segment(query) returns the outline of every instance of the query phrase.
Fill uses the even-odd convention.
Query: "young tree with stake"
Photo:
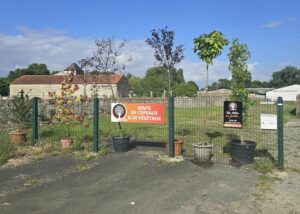
[[[211,33],[207,34],[203,34],[198,37],[197,36],[194,40],[194,53],[196,53],[200,59],[206,63],[206,84],[205,89],[207,92],[208,88],[208,71],[209,65],[213,65],[213,59],[214,59],[222,53],[223,47],[229,44],[229,42],[221,32],[217,31],[212,31]]]
[[[183,54],[183,45],[179,45],[174,48],[174,40],[175,32],[170,30],[166,27],[165,28],[156,30],[155,29],[151,30],[151,38],[147,38],[145,42],[154,49],[155,53],[154,54],[155,59],[159,62],[162,66],[167,68],[168,76],[168,90],[170,96],[171,94],[171,79],[170,68],[174,67],[174,65],[180,63],[184,57]]]
[[[232,75],[232,83],[230,88],[232,92],[231,99],[237,101],[242,101],[243,103],[243,122],[246,123],[248,118],[248,112],[251,102],[249,98],[249,93],[247,89],[246,88],[246,84],[250,82],[251,82],[251,74],[248,70],[247,65],[247,60],[251,57],[250,53],[246,44],[240,44],[238,40],[239,39],[233,39],[229,54],[228,53],[229,61],[229,70],[231,71]]]
[[[88,57],[79,61],[82,67],[89,67],[94,69],[100,73],[105,74],[107,78],[107,82],[111,83],[111,74],[117,71],[123,70],[125,69],[125,65],[119,63],[118,58],[121,54],[121,49],[125,47],[125,41],[123,41],[119,43],[118,44],[112,36],[111,38],[103,39],[98,39],[95,41],[96,49],[91,57]],[[111,84],[109,84],[113,99],[115,96],[115,92],[114,94],[113,88]],[[95,86],[95,90],[97,91],[99,86]],[[132,59],[128,59],[129,62]]]

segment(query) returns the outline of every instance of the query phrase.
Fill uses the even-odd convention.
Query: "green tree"
[[[9,82],[7,78],[0,77],[0,95],[4,96],[8,96],[9,94]]]
[[[24,75],[50,75],[50,71],[48,70],[46,65],[45,64],[41,64],[33,63],[34,64],[30,64],[27,68],[18,68],[14,71],[10,71],[7,78],[8,78],[9,82],[11,82],[20,77]]]
[[[270,85],[273,87],[277,88],[287,86],[294,84],[300,84],[300,69],[297,69],[297,67],[291,66],[286,66],[286,67],[279,71],[273,73],[272,76],[272,80],[270,81]]]
[[[129,83],[130,89],[134,94],[138,96],[142,96],[143,94],[142,81],[143,80],[139,77],[132,76],[129,80]]]
[[[185,83],[187,84],[182,83],[180,84],[178,84],[173,87],[173,92],[175,96],[176,96],[193,97],[197,95],[197,87],[194,86],[196,85],[189,83]]]
[[[168,73],[168,69],[162,66],[156,66],[148,69],[147,69],[145,77],[156,77],[160,78],[164,81],[166,86],[168,85]],[[174,68],[170,68],[169,71],[170,71],[172,80],[171,81],[171,87],[175,85],[176,84],[185,83],[185,82],[182,69],[177,69],[173,67]],[[165,89],[167,89],[166,87]]]
[[[60,72],[61,71],[53,71],[52,70],[51,75],[54,75]]]
[[[206,90],[208,90],[208,71],[209,65],[213,65],[213,59],[214,59],[222,53],[223,47],[229,44],[229,42],[221,32],[217,31],[212,31],[211,33],[207,34],[203,34],[198,37],[194,38],[194,53],[196,53],[200,59],[206,63]]]
[[[187,84],[190,84],[194,86],[197,92],[198,90],[199,92],[199,86],[193,81],[188,81]]]
[[[26,75],[26,69],[17,68],[15,71],[10,71],[7,77],[9,81],[10,82],[11,82],[20,77],[24,75]]]
[[[31,64],[27,67],[26,72],[29,75],[50,75],[50,71],[48,70],[46,65],[44,64],[40,64],[34,63],[32,64]]]
[[[258,80],[255,80],[251,82],[251,88],[268,88],[270,84],[269,82],[265,81],[262,82]]]
[[[231,85],[231,81],[227,79],[220,79],[216,82],[214,82],[209,86],[208,87],[209,90],[224,89],[229,89]]]
[[[164,88],[166,88],[165,82],[160,78],[158,77],[151,76],[149,77],[144,77],[141,82],[142,94],[144,96],[150,96],[152,90],[152,95],[155,97],[161,97],[164,91]]]
[[[154,49],[155,53],[154,54],[155,59],[164,67],[167,68],[168,80],[168,86],[169,94],[171,91],[171,74],[170,69],[174,67],[174,65],[180,63],[184,57],[183,54],[183,45],[179,45],[174,48],[174,40],[175,32],[170,30],[166,27],[165,28],[156,30],[155,29],[151,30],[151,38],[147,38],[145,42]]]
[[[248,118],[248,110],[250,106],[251,102],[249,98],[249,93],[247,89],[245,87],[246,83],[251,82],[251,76],[249,71],[248,70],[246,61],[250,58],[250,53],[246,44],[240,44],[238,40],[239,39],[234,39],[230,48],[230,51],[228,55],[230,63],[229,66],[229,70],[231,71],[232,75],[232,81],[231,88],[232,92],[231,99],[235,100],[236,101],[242,101],[243,103],[243,119],[244,123],[246,123]]]

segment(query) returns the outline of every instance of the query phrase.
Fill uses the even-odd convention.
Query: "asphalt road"
[[[203,168],[189,161],[185,161],[179,164],[170,164],[160,163],[154,158],[128,153],[124,154],[113,154],[95,161],[88,162],[76,160],[68,155],[50,158],[12,169],[0,169],[0,213],[28,213],[32,214],[49,213],[107,213],[111,214],[142,213],[209,213],[215,209],[218,214],[218,207],[213,207],[215,203],[224,205],[236,202],[246,197],[254,185],[256,174],[251,166],[245,166],[240,168],[224,165],[215,165],[209,168]]]

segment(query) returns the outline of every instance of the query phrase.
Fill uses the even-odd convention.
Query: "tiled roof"
[[[15,80],[11,83],[12,85],[21,84],[61,84],[65,77],[67,79],[69,78],[67,76],[59,75],[58,76],[54,75],[24,75],[19,78]],[[101,74],[99,75],[87,75],[85,80],[86,84],[91,84],[95,83],[100,84],[116,84],[125,76],[121,74],[117,74],[107,75]],[[84,76],[82,75],[74,75],[72,83],[75,84],[83,84],[84,82]]]
[[[76,72],[77,76],[79,74],[83,74],[84,73],[82,69],[75,63],[72,63],[71,65],[67,67],[64,71],[72,71]]]

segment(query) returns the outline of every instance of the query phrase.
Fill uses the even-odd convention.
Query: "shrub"
[[[7,162],[8,159],[14,157],[16,151],[15,147],[11,144],[8,138],[7,134],[1,133],[0,132],[0,136],[2,136],[2,139],[0,139],[0,165],[1,165]]]
[[[30,127],[31,115],[31,109],[32,105],[30,100],[29,100],[27,96],[25,98],[23,94],[25,92],[22,92],[21,95],[15,96],[13,98],[8,104],[8,106],[12,114],[11,120],[13,123],[15,129],[18,130],[18,131],[28,129],[26,128]]]
[[[272,172],[274,168],[274,165],[272,161],[268,158],[262,158],[258,160],[257,159],[255,167],[257,171],[263,174],[267,174]]]

